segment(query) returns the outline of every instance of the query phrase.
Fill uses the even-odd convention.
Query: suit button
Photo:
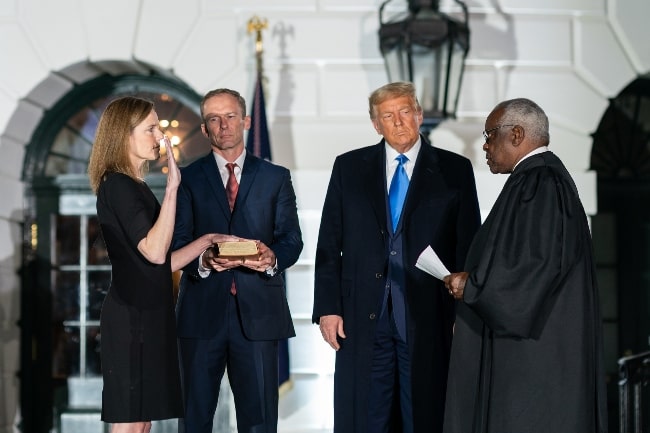
[[[371,320],[374,320],[376,317],[375,313],[371,313],[369,316],[370,321]]]
[[[376,273],[375,276],[376,279],[380,279],[384,276],[380,273]]]

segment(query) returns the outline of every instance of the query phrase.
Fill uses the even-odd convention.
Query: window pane
[[[101,339],[100,336],[100,331],[99,327],[88,327],[86,335],[87,336],[86,347],[86,376],[96,376],[101,375],[100,344]]]
[[[71,129],[67,124],[57,135],[50,151],[51,155],[46,168],[46,175],[53,176],[61,174],[84,174],[87,168],[87,164],[90,154],[91,144],[78,135],[78,131]]]
[[[92,216],[88,218],[88,257],[87,261],[89,265],[110,265],[108,255],[98,220],[97,216]]]
[[[99,320],[101,311],[102,304],[109,288],[111,279],[111,271],[94,271],[88,273],[88,285],[89,289],[88,294],[88,311],[87,309],[88,320]]]
[[[71,216],[57,215],[56,238],[56,251],[53,260],[54,264],[61,266],[66,265],[80,264],[80,216]]]
[[[89,106],[82,108],[70,118],[67,121],[61,128],[56,135],[51,146],[50,153],[46,166],[45,174],[48,176],[55,176],[61,174],[85,174],[87,169],[87,164],[90,154],[98,121],[96,106],[103,103],[107,98],[101,98]]]
[[[52,307],[53,305],[53,322],[56,323],[71,320],[79,320],[79,294],[80,280],[78,272],[67,272],[59,271],[55,273],[55,286]]]
[[[79,346],[80,342],[79,333],[79,328],[75,326],[68,326],[60,329],[58,336],[54,341],[53,366],[53,373],[55,377],[65,377],[79,374]]]

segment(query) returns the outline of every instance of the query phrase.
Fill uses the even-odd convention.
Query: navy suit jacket
[[[225,326],[225,313],[233,277],[236,283],[238,303],[243,330],[246,337],[252,340],[275,340],[293,337],[295,333],[287,301],[283,271],[296,262],[302,250],[303,245],[297,212],[296,199],[289,170],[247,153],[243,167],[237,198],[231,214],[226,194],[214,156],[211,152],[182,170],[182,179],[178,194],[173,249],[177,249],[206,233],[232,234],[244,238],[259,240],[272,249],[277,258],[278,273],[274,277],[242,267],[222,272],[212,271],[206,279],[198,275],[198,257],[183,269],[177,306],[177,324],[179,337],[211,338],[221,326]]]
[[[313,320],[316,324],[323,315],[342,315],[346,338],[340,340],[341,348],[336,354],[335,397],[335,422],[337,433],[350,433],[366,431],[368,391],[376,323],[384,295],[389,259],[385,144],[383,140],[376,145],[354,150],[339,156],[335,161],[323,209],[316,254]],[[401,277],[406,304],[406,323],[412,366],[413,408],[415,431],[435,432],[441,430],[447,373],[455,311],[453,298],[447,293],[442,282],[414,266],[419,254],[430,244],[451,272],[462,271],[467,251],[481,221],[472,166],[467,158],[432,146],[424,139],[415,163],[398,230],[403,241]]]

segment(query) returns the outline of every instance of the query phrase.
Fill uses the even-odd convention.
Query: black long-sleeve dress
[[[112,267],[112,279],[110,288],[102,307],[100,324],[101,336],[101,357],[104,386],[102,397],[102,421],[116,423],[156,420],[183,417],[181,394],[173,300],[171,268],[169,251],[164,264],[152,264],[137,250],[137,244],[145,237],[158,217],[160,206],[156,198],[146,184],[119,173],[110,173],[100,184],[97,196],[97,212],[102,232]]]

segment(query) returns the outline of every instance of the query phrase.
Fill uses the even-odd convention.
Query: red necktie
[[[238,165],[234,163],[227,163],[226,166],[229,172],[229,176],[226,185],[226,189],[227,197],[231,212],[233,210],[238,191],[238,183],[235,175],[234,168]]]
[[[226,192],[229,205],[231,213],[233,209],[238,191],[238,184],[234,170],[236,163],[227,163],[226,166],[229,172],[229,176],[226,185]],[[230,291],[232,295],[236,295],[236,289],[234,277],[233,278]]]

